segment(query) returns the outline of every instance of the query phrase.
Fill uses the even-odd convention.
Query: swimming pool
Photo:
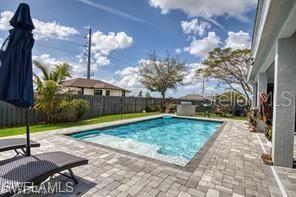
[[[111,127],[76,133],[71,135],[72,137],[86,141],[108,146],[114,148],[142,155],[148,157],[164,161],[178,165],[185,166],[202,147],[217,130],[221,126],[221,122],[199,120],[195,119],[178,118],[170,116],[164,116],[164,117],[132,123]]]

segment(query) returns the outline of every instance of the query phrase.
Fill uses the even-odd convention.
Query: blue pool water
[[[89,131],[73,134],[72,137],[87,141],[105,145],[139,154],[179,165],[185,165],[208,140],[217,130],[217,129],[222,123],[218,122],[197,120],[171,117],[166,115],[165,117],[144,121],[108,128]]]

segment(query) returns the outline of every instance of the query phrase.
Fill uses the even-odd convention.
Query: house
[[[272,98],[272,156],[274,165],[292,168],[293,162],[294,132],[295,132],[295,105],[296,83],[296,0],[290,0],[281,1],[277,0],[267,0],[265,1],[258,1],[257,13],[253,33],[251,52],[252,62],[248,69],[248,79],[249,83],[253,84],[253,107],[260,108],[260,94],[264,92],[269,94]],[[259,126],[263,123],[259,121]]]
[[[90,95],[111,96],[127,96],[130,91],[111,84],[98,80],[92,79],[77,78],[73,79],[67,80],[62,83],[66,90],[64,91],[70,91],[77,94]]]
[[[177,99],[184,100],[188,100],[201,101],[205,101],[209,99],[207,99],[203,96],[198,94],[187,94],[187,95],[180,97]]]

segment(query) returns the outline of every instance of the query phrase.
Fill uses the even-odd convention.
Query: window
[[[124,91],[122,91],[122,96],[125,97],[126,96],[126,92]]]
[[[98,95],[102,96],[102,90],[94,90],[94,95]]]
[[[84,88],[79,88],[77,92],[79,95],[83,95],[84,93]]]
[[[110,96],[110,90],[106,90],[106,92],[105,96]]]

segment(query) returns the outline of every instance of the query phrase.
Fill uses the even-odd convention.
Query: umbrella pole
[[[30,133],[29,122],[28,118],[29,120],[29,109],[27,108],[25,113],[26,113],[25,117],[26,121],[26,135],[27,143],[26,152],[26,156],[30,156],[31,155],[30,146]]]

